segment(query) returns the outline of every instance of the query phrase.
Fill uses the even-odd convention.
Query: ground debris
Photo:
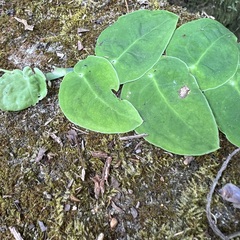
[[[94,190],[95,198],[98,199],[101,193],[101,195],[103,195],[105,191],[104,180],[100,178],[100,176],[96,174],[95,176],[90,179],[93,180],[94,184]]]
[[[77,42],[77,46],[79,52],[80,51],[84,48],[82,42],[80,40]]]
[[[63,144],[61,138],[56,135],[55,133],[51,132],[49,134],[50,137],[62,147],[63,147]]]
[[[110,167],[112,159],[111,157],[107,157],[107,159],[106,159],[102,173],[102,178],[105,182],[106,180],[107,185],[109,185],[108,180],[109,173],[110,171]]]
[[[79,27],[77,30],[78,35],[79,34],[84,33],[89,31],[90,30],[85,28]]]
[[[76,202],[80,202],[80,200],[78,198],[71,194],[69,198],[71,199],[69,200]]]
[[[84,141],[83,139],[81,142],[81,148],[80,150],[80,145],[78,140],[77,137],[78,136],[76,130],[72,129],[68,131],[67,135],[66,135],[69,141],[72,146],[76,146],[78,151],[79,158],[81,166],[81,176],[80,176],[83,182],[85,180],[86,170],[85,171],[86,164],[84,158],[83,160],[81,149],[83,152],[85,148]]]
[[[120,213],[124,213],[124,210],[118,206],[116,204],[112,199],[111,204],[111,205],[116,212]]]
[[[97,240],[103,240],[104,238],[104,234],[102,233],[100,233],[97,238]]]
[[[73,129],[72,129],[68,131],[67,135],[66,135],[72,146],[77,145],[78,144],[77,139],[77,132]]]
[[[42,232],[48,231],[47,230],[47,228],[42,221],[38,220],[38,224]]]
[[[105,158],[106,158],[105,163],[103,168],[101,178],[97,173],[94,177],[90,178],[94,181],[94,188],[95,198],[98,199],[100,194],[103,195],[105,191],[105,181],[108,186],[109,186],[108,180],[110,169],[112,158],[105,153],[100,151],[95,151],[97,152],[91,152],[91,155],[96,157]]]
[[[35,162],[40,162],[43,158],[47,150],[47,149],[44,148],[40,148],[37,156],[35,160]]]
[[[23,239],[20,234],[15,228],[16,227],[9,227],[10,232],[11,232],[15,239],[16,240],[23,240]]]
[[[137,218],[138,216],[138,212],[136,208],[134,207],[132,207],[130,208],[131,214],[133,217],[133,218]]]
[[[92,157],[99,158],[107,158],[108,156],[109,155],[101,151],[92,151],[91,153]]]
[[[13,18],[15,19],[19,22],[23,24],[25,28],[25,30],[33,31],[34,25],[29,25],[25,19],[21,19],[16,17]]]
[[[128,136],[124,136],[119,138],[120,140],[125,141],[129,140],[136,139],[148,136],[148,134],[142,133],[144,134],[140,134]]]
[[[182,162],[186,165],[189,165],[194,159],[194,157],[192,156],[184,156],[184,161]]]
[[[118,220],[114,217],[112,219],[111,217],[110,224],[110,228],[112,229],[116,228],[117,224],[118,224]]]
[[[240,188],[235,185],[231,183],[226,183],[219,191],[219,193],[223,199],[229,202],[232,202],[234,207],[236,208],[240,208]]]

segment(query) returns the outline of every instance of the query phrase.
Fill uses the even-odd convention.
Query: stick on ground
[[[226,169],[228,164],[234,155],[238,153],[240,150],[240,148],[238,148],[235,150],[230,154],[229,155],[223,164],[221,168],[218,172],[216,177],[213,182],[207,197],[207,201],[206,210],[207,216],[210,226],[216,235],[220,237],[223,240],[228,240],[234,238],[232,237],[240,236],[240,232],[237,232],[232,234],[228,236],[225,236],[219,229],[214,221],[213,222],[210,206],[211,208],[211,202],[214,191],[217,184],[222,175],[223,171]]]

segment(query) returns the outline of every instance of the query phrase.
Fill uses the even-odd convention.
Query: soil
[[[191,12],[198,12],[202,14],[210,16],[214,18],[225,26],[235,34],[238,38],[240,41],[240,1],[230,0],[219,1],[215,0],[201,0],[197,1],[193,0],[169,0],[168,2],[171,4],[179,5],[180,6],[185,7]]]
[[[34,106],[19,112],[0,112],[0,239],[6,240],[14,239],[9,227],[16,230],[24,240],[37,239],[184,239],[216,239],[208,224],[205,211],[206,197],[213,179],[224,160],[236,147],[232,145],[221,135],[221,148],[217,151],[207,155],[196,157],[186,165],[186,157],[172,154],[154,146],[141,139],[122,141],[120,137],[135,134],[133,133],[108,135],[92,132],[74,125],[65,118],[58,105],[58,92],[61,79],[49,83],[47,97]],[[141,8],[170,10],[180,16],[179,24],[201,17],[197,14],[191,14],[181,7],[169,4],[165,1],[126,1],[122,0],[114,1],[99,1],[27,0],[21,1],[14,0],[10,1],[0,1],[0,54],[1,68],[9,70],[26,66],[37,67],[47,73],[53,66],[64,67],[71,67],[78,61],[93,53],[97,37],[101,31],[123,14]],[[221,199],[216,191],[212,205],[212,212],[216,219],[219,228],[226,234],[231,234],[240,228],[240,211]],[[217,190],[228,181],[238,185],[240,166],[234,158],[223,176]],[[27,20],[28,24],[34,26],[33,31],[25,30],[23,24],[17,21],[14,17]],[[107,174],[109,169],[109,174],[104,184],[104,193],[99,184],[103,173]],[[78,33],[78,28],[88,29],[89,31]],[[106,163],[111,157],[110,169],[106,168]],[[84,48],[78,50],[79,41]]]

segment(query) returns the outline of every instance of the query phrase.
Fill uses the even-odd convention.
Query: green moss
[[[223,158],[234,148],[226,141],[221,142],[222,149],[213,154],[196,158],[188,167],[183,164],[183,157],[172,155],[147,143],[142,139],[127,141],[119,141],[119,135],[107,135],[91,132],[76,131],[79,147],[71,144],[67,137],[68,131],[77,127],[68,122],[59,109],[57,95],[61,79],[53,82],[47,97],[35,106],[20,112],[0,112],[0,186],[0,206],[1,210],[0,225],[0,239],[13,239],[7,227],[13,226],[19,231],[24,239],[43,239],[46,233],[48,239],[95,239],[102,232],[106,239],[128,238],[133,239],[186,239],[207,239],[210,233],[207,232],[208,226],[205,216],[205,202],[209,186]],[[34,32],[25,32],[22,25],[6,14],[0,17],[0,29],[4,36],[0,38],[1,67],[10,69],[25,66],[27,57],[23,55],[21,62],[15,66],[8,56],[19,56],[20,52],[19,46],[24,45],[26,50],[38,42],[37,54],[32,56],[31,61],[44,71],[54,65],[63,66],[70,66],[86,56],[92,54],[96,39],[100,32],[126,11],[125,2],[110,3],[104,7],[96,3],[85,5],[83,1],[72,1],[70,5],[63,1],[26,1],[11,1],[3,6],[4,12],[14,7],[17,17],[23,18],[35,26]],[[93,157],[91,152],[101,151],[112,157],[109,181],[109,185],[105,185],[105,194],[97,200],[94,196],[94,182],[90,179],[97,174],[101,175],[105,159]],[[222,211],[224,220],[235,219],[238,213],[229,206],[225,207],[221,199],[216,197],[213,204],[213,212]],[[237,163],[233,162],[223,177],[223,183],[231,181],[235,184],[239,182],[239,171]],[[182,16],[179,24],[197,17],[184,11],[183,9],[166,4],[165,8]],[[221,227],[227,231],[237,229],[237,221],[232,221],[231,230],[222,222]],[[109,224],[111,217],[117,217],[118,223],[115,229],[111,229]],[[39,162],[35,161],[41,147],[47,151]],[[48,228],[47,233],[41,232],[37,221],[42,221]],[[79,26],[91,30],[79,36],[76,31]],[[66,58],[58,59],[55,51],[60,48]],[[135,2],[128,1],[130,10],[140,8]],[[79,39],[86,50],[77,51],[76,46]],[[150,8],[158,8],[158,1],[150,1]],[[51,137],[52,132],[61,140],[61,144]],[[86,171],[85,180],[81,178],[83,165]],[[14,201],[19,201],[20,210],[14,205]],[[54,50],[49,52],[45,44]],[[70,206],[69,212],[64,210],[66,206]],[[72,195],[80,201],[73,201]],[[43,58],[36,58],[42,54]]]

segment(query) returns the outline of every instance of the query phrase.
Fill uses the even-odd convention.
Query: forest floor
[[[13,239],[9,226],[19,232],[23,239],[162,239],[215,239],[207,221],[205,209],[207,194],[212,181],[224,160],[236,147],[232,145],[221,135],[220,150],[207,155],[196,157],[188,163],[188,158],[169,153],[148,143],[142,139],[122,141],[120,137],[134,134],[135,133],[107,135],[93,132],[77,127],[65,118],[58,105],[58,93],[61,79],[49,83],[47,97],[34,106],[19,112],[0,112],[0,239],[7,240]],[[106,1],[22,0],[10,1],[0,1],[0,67],[9,70],[26,66],[37,67],[44,72],[49,72],[54,66],[63,67],[73,67],[79,59],[83,59],[92,54],[97,38],[101,31],[123,14],[140,8],[169,10],[180,16],[179,24],[201,17],[197,14],[192,14],[180,7],[170,5],[163,1],[129,1],[127,6],[124,0]],[[212,211],[221,230],[229,234],[240,228],[240,212],[222,200],[216,191],[212,205]],[[218,189],[228,182],[238,184],[240,180],[240,165],[234,159],[224,174]],[[106,169],[105,162],[111,158],[108,180],[105,184],[105,193],[97,194],[99,180]],[[33,31],[25,30],[23,24],[17,21],[14,17],[27,20],[28,24],[34,26]],[[84,33],[77,29],[87,29]],[[84,47],[78,48],[79,42]]]

